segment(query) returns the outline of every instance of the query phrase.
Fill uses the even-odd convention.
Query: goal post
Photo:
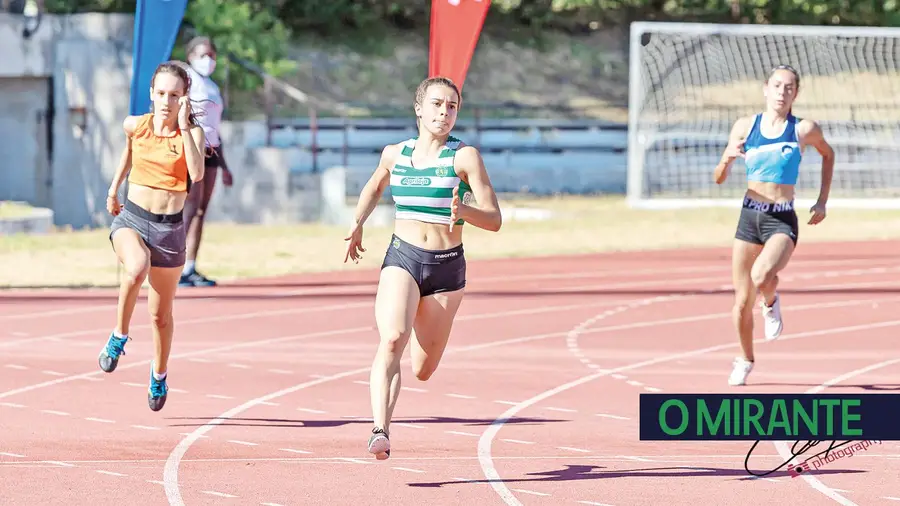
[[[747,184],[742,160],[736,160],[726,183],[716,186],[712,173],[725,147],[731,127],[738,118],[764,111],[763,83],[770,70],[781,63],[797,68],[801,77],[799,93],[792,110],[797,117],[816,120],[837,154],[828,206],[900,210],[900,29],[890,28],[765,25],[738,25],[670,22],[634,22],[630,28],[627,197],[630,207],[660,209],[739,205]],[[813,205],[821,184],[821,158],[813,147],[806,147],[797,185],[797,205]]]

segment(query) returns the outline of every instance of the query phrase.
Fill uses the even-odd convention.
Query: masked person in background
[[[206,211],[212,196],[218,173],[221,169],[223,183],[227,188],[232,185],[232,177],[224,158],[220,134],[220,128],[224,107],[224,102],[218,86],[211,78],[216,66],[216,47],[208,37],[195,37],[186,45],[186,58],[190,66],[191,84],[189,96],[193,110],[197,111],[198,120],[204,131],[207,144],[205,163],[205,177],[191,188],[184,210],[184,218],[187,229],[186,251],[186,260],[179,286],[216,286],[215,281],[209,279],[196,269],[196,260],[201,240]]]

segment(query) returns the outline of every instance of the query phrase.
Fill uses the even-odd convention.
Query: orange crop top
[[[129,176],[129,182],[153,188],[174,191],[187,191],[189,187],[189,176],[182,134],[179,130],[173,137],[161,137],[154,134],[152,123],[153,113],[148,113],[140,117],[134,131],[132,138],[131,163],[132,165]]]

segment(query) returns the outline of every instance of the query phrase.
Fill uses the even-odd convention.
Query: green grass
[[[630,209],[621,197],[561,197],[557,198],[506,198],[500,201],[503,207],[541,208],[553,211],[556,217],[546,221],[507,221],[498,234],[467,227],[465,235],[467,257],[471,259],[560,255],[688,247],[730,247],[739,210],[734,208],[657,211]],[[359,264],[343,264],[346,227],[309,224],[269,226],[211,223],[206,225],[198,266],[209,276],[223,280],[289,274],[379,267],[391,233],[391,228],[366,228],[363,243],[368,250]],[[114,286],[117,282],[117,263],[108,239],[108,229],[88,231],[57,232],[48,235],[0,237],[0,286]],[[900,211],[832,209],[824,223],[814,227],[806,224],[806,212],[800,209],[800,246],[823,241],[894,239],[900,237]]]
[[[32,208],[26,204],[9,201],[0,201],[0,218],[17,218],[27,216],[31,213]]]

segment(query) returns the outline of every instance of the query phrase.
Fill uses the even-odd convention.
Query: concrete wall
[[[0,199],[16,199],[52,208],[56,225],[104,226],[110,221],[105,209],[105,194],[119,157],[125,139],[121,124],[128,111],[134,17],[127,15],[84,14],[66,16],[43,16],[40,28],[28,39],[22,39],[22,16],[0,14],[0,48],[4,49],[0,63],[0,133],[7,132],[11,125],[23,125],[23,136],[0,135],[0,154],[9,155],[0,159]],[[11,88],[15,88],[20,99],[11,101]],[[77,108],[84,108],[83,123]],[[31,132],[46,132],[45,139]],[[49,168],[41,175],[42,163]],[[43,104],[35,112],[35,104]]]
[[[0,14],[0,181],[0,199],[21,200],[54,210],[54,224],[77,227],[105,227],[112,221],[105,209],[106,190],[114,173],[125,139],[121,124],[128,113],[134,17],[127,15],[84,14],[67,16],[44,16],[37,32],[27,40],[22,37],[23,16]],[[224,220],[243,223],[278,223],[305,221],[343,222],[349,219],[349,209],[334,209],[341,193],[355,198],[378,162],[379,150],[352,155],[347,161],[347,171],[336,170],[323,177],[327,168],[345,164],[340,153],[323,154],[319,161],[319,174],[310,173],[312,153],[294,144],[296,133],[285,131],[274,134],[278,147],[265,147],[265,123],[259,122],[226,122],[223,126],[224,153],[234,176],[234,187],[225,188],[219,179],[208,216],[211,221]],[[560,191],[624,191],[624,155],[573,153],[535,155],[528,153],[484,153],[485,160],[498,191],[528,191],[539,194]],[[398,143],[406,133],[374,132],[365,136],[377,145],[387,137]],[[335,186],[323,188],[323,183],[336,182]]]
[[[218,180],[208,213],[208,219],[248,223],[257,222],[265,223],[307,221],[321,221],[329,223],[348,223],[353,214],[350,208],[337,208],[342,193],[347,196],[343,199],[352,203],[370,176],[380,159],[380,142],[398,142],[405,139],[403,132],[387,135],[377,130],[366,136],[369,152],[361,151],[347,155],[346,164],[340,152],[321,152],[317,162],[319,174],[312,173],[313,155],[289,138],[304,137],[305,131],[295,135],[284,131],[273,134],[273,143],[279,147],[265,147],[266,129],[262,121],[224,122],[222,136],[226,159],[234,176],[234,187],[225,189]],[[527,192],[537,195],[560,193],[625,193],[627,159],[624,153],[603,150],[599,144],[595,150],[581,148],[556,152],[493,152],[484,148],[482,154],[493,184],[498,192]],[[612,130],[600,136],[609,138],[598,143],[609,146],[626,143],[626,132]],[[560,134],[575,145],[591,145],[578,138],[591,132],[573,131]]]

